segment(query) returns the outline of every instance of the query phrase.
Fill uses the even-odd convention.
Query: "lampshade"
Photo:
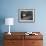
[[[14,25],[14,18],[5,18],[5,25]]]

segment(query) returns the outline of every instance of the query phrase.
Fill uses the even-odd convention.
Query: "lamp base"
[[[12,35],[10,34],[12,33],[8,32],[9,35]]]

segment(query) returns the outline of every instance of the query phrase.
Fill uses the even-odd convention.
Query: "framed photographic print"
[[[31,23],[35,22],[35,9],[19,9],[18,12],[18,21],[21,22],[31,22]]]

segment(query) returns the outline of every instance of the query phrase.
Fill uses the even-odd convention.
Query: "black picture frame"
[[[35,9],[19,9],[18,12],[18,21],[21,22],[27,23],[30,22],[32,23],[35,22]]]

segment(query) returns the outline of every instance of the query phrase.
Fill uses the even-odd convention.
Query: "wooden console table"
[[[35,32],[36,33],[39,35],[25,35],[26,32],[11,32],[11,35],[8,35],[6,31],[4,34],[4,46],[43,46],[43,35],[39,32]],[[34,33],[34,32],[33,32],[33,33]]]

